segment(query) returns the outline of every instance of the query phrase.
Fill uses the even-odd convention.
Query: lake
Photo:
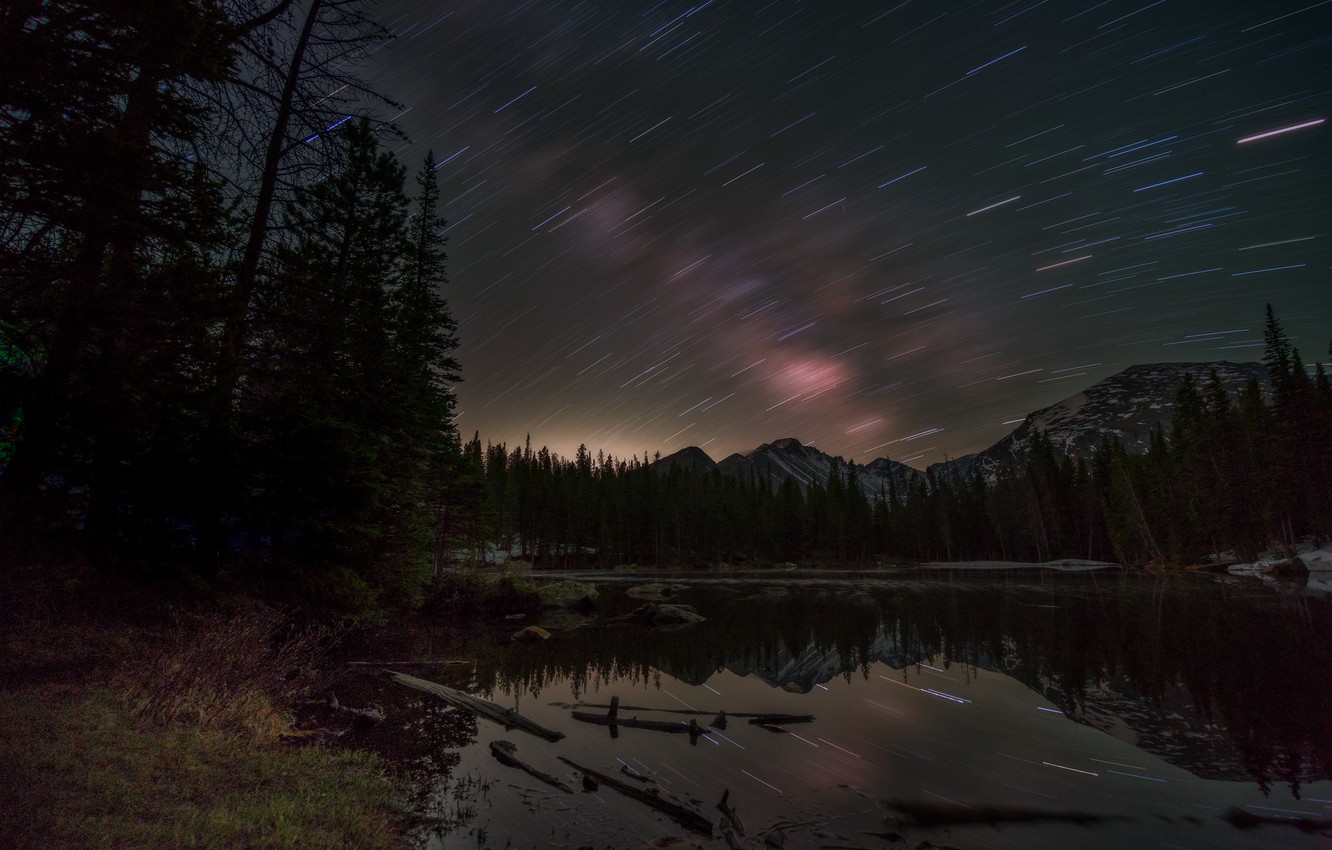
[[[1070,575],[1024,571],[982,575],[901,573],[562,574],[594,583],[601,594],[592,613],[546,612],[550,640],[522,645],[507,638],[531,618],[481,632],[423,628],[388,633],[354,651],[365,660],[424,662],[393,669],[463,689],[566,735],[553,743],[450,707],[434,697],[360,673],[338,686],[343,702],[384,705],[389,719],[375,729],[351,732],[349,742],[383,751],[418,789],[414,804],[427,819],[417,833],[420,847],[728,847],[720,832],[694,832],[605,783],[590,791],[562,757],[696,810],[717,827],[724,792],[746,831],[732,846],[802,848],[952,847],[957,848],[1332,847],[1332,605],[1324,595],[1232,577],[1109,573]],[[584,621],[633,612],[648,583],[667,585],[657,596],[694,607],[706,620],[673,632],[629,624],[589,627]],[[710,725],[724,709],[725,727],[692,735],[579,722],[570,709],[604,715],[613,696],[619,698],[618,718]],[[516,745],[515,756],[573,787],[568,794],[494,758],[489,745],[500,739]],[[743,714],[813,715],[812,721],[754,725]]]

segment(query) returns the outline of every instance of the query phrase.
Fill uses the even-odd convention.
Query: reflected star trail
[[[1138,362],[1260,359],[1264,303],[1270,302],[1307,361],[1326,361],[1332,329],[1332,74],[1332,4],[1178,0],[990,3],[744,1],[531,2],[389,0],[380,18],[398,37],[371,58],[372,85],[411,108],[396,119],[410,139],[395,150],[411,167],[434,149],[449,227],[450,303],[462,335],[459,431],[496,443],[546,445],[567,456],[581,443],[623,458],[699,445],[716,459],[786,435],[862,462],[884,454],[919,465],[987,448],[1024,415]]]

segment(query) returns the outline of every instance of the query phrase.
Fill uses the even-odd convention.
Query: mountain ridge
[[[853,464],[837,455],[830,455],[791,436],[761,444],[747,453],[734,453],[716,462],[699,447],[690,446],[656,460],[653,465],[666,471],[674,467],[709,470],[715,468],[732,477],[765,479],[775,488],[791,477],[802,489],[813,483],[826,483],[833,467],[854,469],[859,485],[869,499],[903,491],[912,484],[946,476],[955,480],[967,479],[976,469],[988,480],[994,479],[1005,460],[1022,458],[1030,448],[1031,439],[1039,430],[1051,443],[1057,453],[1075,457],[1088,457],[1107,437],[1118,440],[1132,453],[1144,452],[1155,427],[1169,428],[1177,393],[1187,374],[1202,388],[1214,371],[1229,396],[1235,398],[1253,379],[1265,386],[1268,372],[1262,363],[1204,362],[1156,363],[1133,365],[1062,400],[1028,414],[1018,426],[985,450],[918,469],[882,456],[864,464]]]

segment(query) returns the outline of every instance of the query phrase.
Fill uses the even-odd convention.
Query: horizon
[[[940,460],[924,464],[914,464],[885,453],[866,458],[842,455],[836,452],[826,452],[814,442],[792,435],[765,439],[746,448],[725,452],[709,452],[706,447],[693,444],[680,445],[669,451],[643,452],[621,455],[605,452],[606,461],[624,461],[645,459],[652,464],[691,449],[701,451],[715,464],[734,456],[748,457],[768,447],[784,441],[794,441],[805,447],[814,448],[833,458],[860,466],[866,466],[878,460],[886,460],[906,466],[923,473],[936,464],[954,462],[989,450],[1018,429],[1029,419],[1048,409],[1082,394],[1103,381],[1099,381],[1031,411],[992,441],[972,451],[956,454],[946,452]],[[1128,371],[1162,366],[1199,367],[1226,365],[1264,367],[1260,361],[1167,361],[1133,364],[1107,377],[1113,377]],[[502,445],[509,454],[519,445],[528,443],[547,449],[556,458],[567,461],[573,459],[580,448],[586,449],[594,459],[599,451],[581,443],[568,453],[557,450],[527,435],[517,443],[485,441],[487,445]],[[481,435],[477,431],[471,439],[480,439]],[[1319,365],[1311,363],[1308,367]]]
[[[976,4],[942,17],[922,5],[679,2],[597,5],[557,1],[510,8],[465,0],[444,13],[418,0],[388,0],[380,17],[399,37],[374,55],[370,83],[410,107],[394,118],[410,138],[393,149],[410,168],[434,149],[449,240],[449,304],[460,325],[459,432],[512,446],[531,438],[567,457],[580,445],[625,458],[697,445],[714,454],[750,450],[755,436],[789,432],[843,458],[896,455],[918,466],[984,449],[1030,412],[1137,363],[1244,359],[1261,354],[1265,303],[1311,362],[1323,359],[1332,325],[1329,92],[1319,85],[1331,51],[1309,33],[1332,31],[1330,10],[1293,3],[1242,3]]]

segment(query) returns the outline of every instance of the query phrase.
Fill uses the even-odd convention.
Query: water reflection
[[[555,637],[534,646],[508,643],[510,628],[480,637],[413,631],[361,657],[425,659],[475,657],[473,665],[425,667],[411,672],[487,696],[569,736],[554,746],[444,708],[422,695],[363,677],[364,700],[382,702],[393,721],[370,734],[421,778],[423,808],[435,819],[423,846],[631,846],[672,833],[660,816],[607,790],[570,795],[533,785],[489,757],[489,743],[506,738],[539,769],[578,784],[560,756],[610,772],[624,766],[656,779],[662,791],[719,819],[714,805],[724,790],[751,824],[750,847],[784,834],[787,846],[883,846],[889,835],[954,847],[1121,847],[1147,836],[1188,846],[1318,846],[1328,835],[1298,832],[1282,822],[1298,815],[1310,823],[1332,817],[1332,733],[1326,720],[1332,700],[1332,606],[1326,601],[1200,578],[995,576],[911,581],[817,575],[774,581],[690,577],[674,600],[693,606],[708,619],[687,630],[664,633],[635,626],[576,628],[578,618],[563,611],[543,618]],[[605,704],[612,695],[631,705],[713,712],[718,709],[816,715],[816,722],[774,734],[738,720],[690,745],[689,737],[626,728],[613,740],[605,728],[570,721],[570,702]],[[599,617],[615,617],[642,603],[625,592],[643,579],[599,576]],[[1250,833],[1236,827],[1254,817],[1273,819]]]
[[[867,677],[874,661],[901,671],[901,680],[911,682],[922,659],[938,657],[964,679],[982,670],[1003,672],[1043,695],[1072,719],[1121,737],[1202,778],[1298,784],[1332,776],[1332,607],[1319,600],[1211,581],[1127,576],[1091,579],[1063,576],[1042,581],[1009,577],[901,583],[854,580],[854,591],[824,578],[761,585],[723,580],[693,584],[677,598],[698,608],[709,619],[687,631],[663,634],[640,628],[565,631],[543,645],[507,652],[477,671],[476,685],[485,691],[501,688],[538,698],[547,680],[568,680],[576,696],[612,680],[644,681],[664,673],[696,685],[721,670],[753,676],[788,691],[806,692],[837,677]],[[613,591],[604,594],[612,611],[640,604]]]

